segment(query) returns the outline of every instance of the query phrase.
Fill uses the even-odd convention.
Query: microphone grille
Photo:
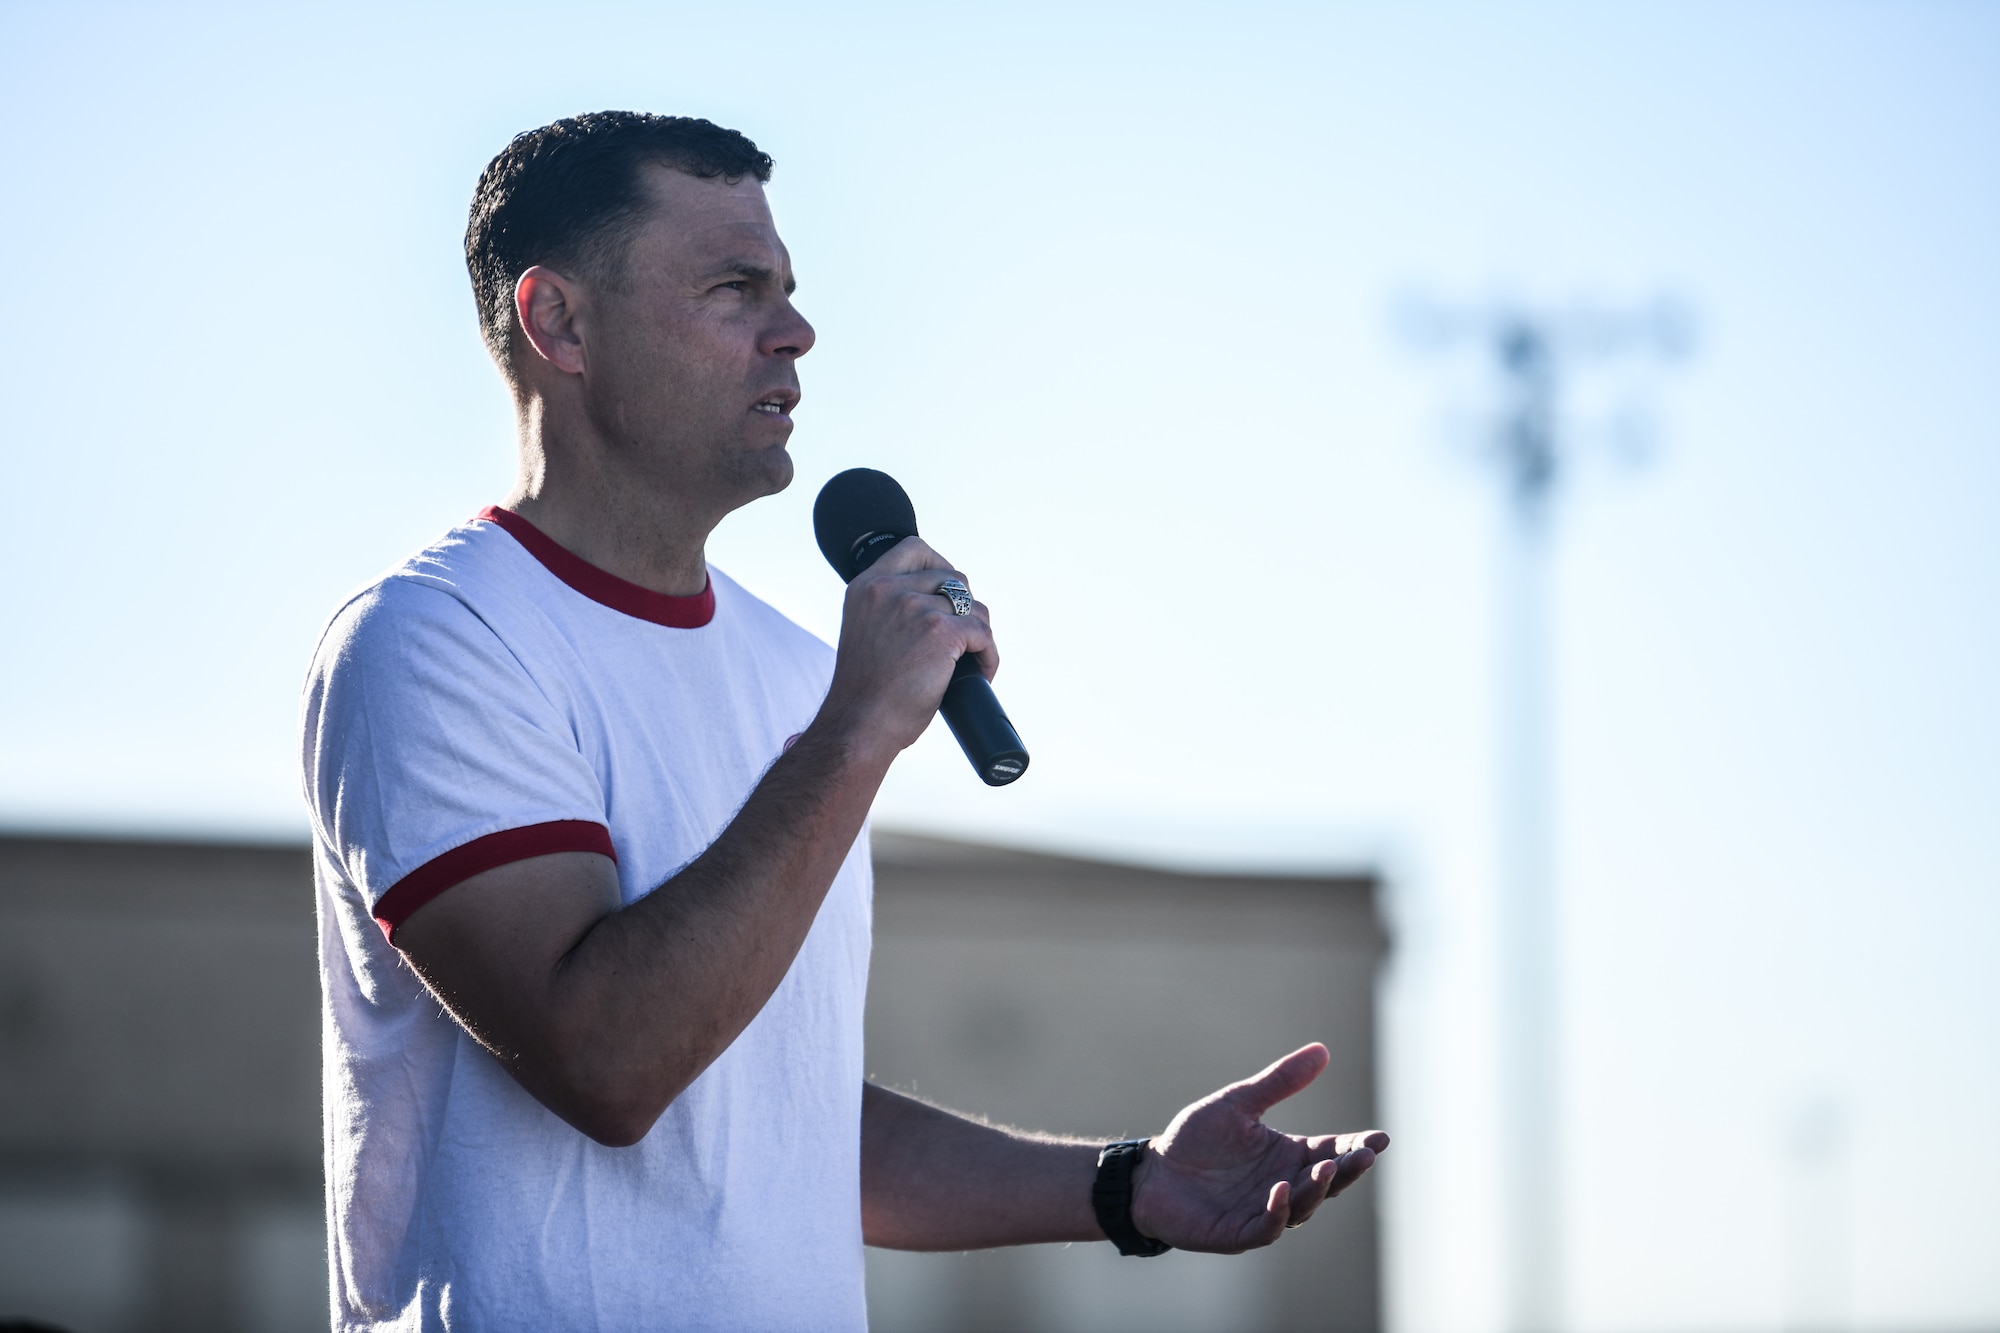
[[[837,474],[824,485],[816,500],[813,513],[815,534],[820,551],[844,581],[851,581],[865,565],[856,549],[862,538],[874,534],[887,534],[897,539],[918,534],[913,505],[904,489],[888,474],[869,468],[853,468]]]

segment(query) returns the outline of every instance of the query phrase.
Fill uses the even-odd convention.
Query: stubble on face
[[[813,330],[791,305],[791,265],[758,181],[703,180],[663,167],[647,167],[647,187],[653,202],[616,267],[594,289],[591,347],[584,379],[586,409],[618,470],[686,510],[721,514],[788,486],[794,473],[787,447],[799,392],[796,359],[812,346]]]

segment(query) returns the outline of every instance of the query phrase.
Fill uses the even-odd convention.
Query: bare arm
[[[864,1090],[862,1144],[863,1227],[866,1244],[893,1249],[944,1250],[1104,1239],[1091,1203],[1100,1141],[1042,1138],[977,1123],[870,1084]],[[1185,1108],[1152,1142],[1133,1177],[1132,1221],[1142,1234],[1188,1250],[1231,1253],[1268,1245],[1366,1173],[1389,1140],[1380,1130],[1306,1137],[1281,1134],[1260,1123],[1265,1110],[1311,1083],[1328,1062],[1325,1048],[1314,1044],[1283,1058],[1252,1078],[1230,1085]]]
[[[960,618],[934,589],[952,570],[923,543],[910,538],[849,585],[834,680],[817,718],[760,781],[735,819],[703,854],[644,898],[622,908],[615,866],[601,855],[567,852],[518,862],[469,878],[411,914],[394,939],[435,994],[533,1096],[579,1130],[609,1145],[633,1144],[760,1011],[791,965],[894,757],[925,729],[960,654],[974,652],[990,677],[996,661],[984,606]]]
[[[1091,1190],[1101,1143],[1037,1137],[978,1123],[872,1084],[864,1087],[862,1126],[862,1197],[864,1238],[868,1245],[903,1250],[958,1250],[1031,1243],[1104,1239],[1092,1211]]]

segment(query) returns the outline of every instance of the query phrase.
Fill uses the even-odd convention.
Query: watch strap
[[[1132,1222],[1132,1174],[1151,1139],[1135,1139],[1111,1143],[1101,1151],[1091,1196],[1096,1218],[1106,1237],[1112,1241],[1122,1256],[1153,1257],[1173,1249],[1171,1245],[1143,1235]]]

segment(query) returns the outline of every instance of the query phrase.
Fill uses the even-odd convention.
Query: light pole
[[[1471,311],[1450,311],[1413,302],[1404,306],[1403,322],[1414,341],[1435,348],[1477,342],[1491,354],[1504,396],[1486,434],[1506,494],[1506,532],[1496,570],[1497,950],[1503,1212],[1507,1327],[1511,1333],[1556,1333],[1564,1326],[1563,1222],[1559,1023],[1560,922],[1556,879],[1556,791],[1552,757],[1555,714],[1551,689],[1554,622],[1550,585],[1556,499],[1567,461],[1561,398],[1564,378],[1585,362],[1632,351],[1677,358],[1688,349],[1689,321],[1677,306],[1663,299],[1637,311],[1574,310],[1558,314],[1506,305]]]

